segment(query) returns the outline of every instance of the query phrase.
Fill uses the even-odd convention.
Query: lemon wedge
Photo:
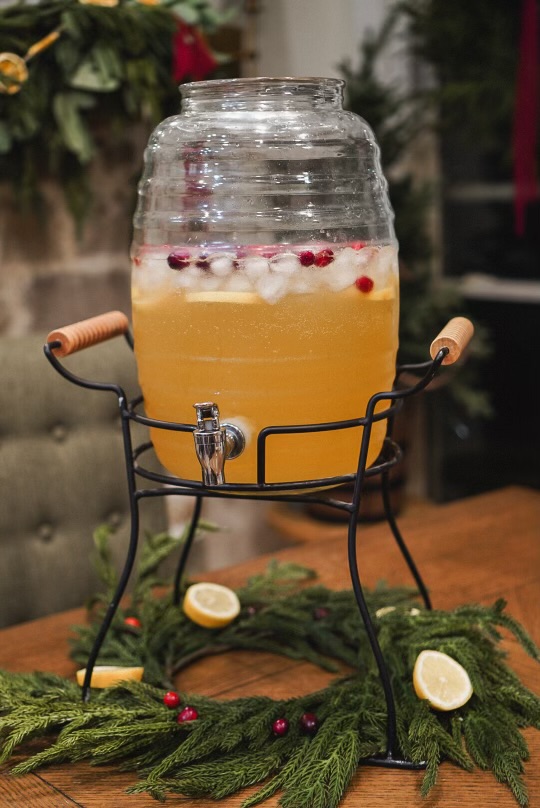
[[[201,582],[190,586],[186,592],[183,603],[183,610],[187,617],[197,624],[206,628],[221,628],[232,622],[240,612],[240,602],[235,592],[224,586],[207,582]]]
[[[419,655],[416,660],[413,672],[413,686],[418,697],[429,701],[431,707],[440,711],[446,711],[453,710],[462,706],[472,697],[473,689],[469,676],[464,668],[453,658],[441,652],[432,650],[424,650]]]
[[[218,291],[206,291],[186,292],[185,298],[186,302],[220,303],[250,304],[260,302],[258,295],[252,292],[220,290]]]
[[[385,616],[386,615],[396,611],[396,607],[394,606],[386,606],[380,608],[376,610],[375,615],[379,619]]]
[[[122,681],[126,680],[141,681],[144,671],[143,667],[96,666],[95,666],[93,670],[90,685],[91,687],[100,689],[110,687]],[[76,679],[79,686],[83,686],[86,671],[86,667],[76,672]]]

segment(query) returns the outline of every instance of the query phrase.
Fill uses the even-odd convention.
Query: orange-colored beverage
[[[394,246],[333,249],[330,263],[304,257],[320,253],[299,249],[267,258],[258,254],[238,260],[229,252],[199,258],[177,250],[177,263],[166,250],[142,252],[135,260],[133,279],[133,321],[138,371],[147,414],[152,418],[195,424],[195,402],[214,401],[219,405],[221,421],[238,425],[246,436],[245,452],[225,465],[227,483],[256,483],[256,435],[265,426],[318,423],[363,417],[370,395],[391,388],[395,371],[398,323],[397,255]],[[356,472],[360,447],[361,428],[315,434],[271,436],[267,442],[266,482],[284,482],[322,478]],[[200,480],[201,474],[191,434],[153,429],[152,438],[159,459],[168,471],[185,478]],[[374,462],[381,448],[387,422],[374,423],[367,464]]]

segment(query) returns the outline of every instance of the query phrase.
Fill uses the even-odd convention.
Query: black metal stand
[[[44,347],[46,356],[55,369],[70,382],[86,388],[113,392],[117,397],[120,410],[131,515],[131,530],[128,551],[116,592],[108,607],[88,660],[82,692],[84,701],[89,699],[92,673],[103,642],[111,624],[130,577],[137,549],[139,529],[139,501],[145,498],[165,496],[196,496],[189,534],[182,551],[175,577],[173,599],[179,604],[181,583],[198,523],[203,497],[263,499],[267,501],[286,501],[318,503],[348,512],[348,559],[353,590],[378,668],[387,706],[387,750],[385,756],[364,760],[367,764],[400,768],[424,768],[423,764],[400,759],[397,744],[396,710],[390,677],[364,597],[359,571],[357,547],[357,529],[363,482],[368,477],[381,474],[385,515],[395,540],[414,579],[427,609],[432,608],[427,589],[399,530],[390,504],[388,472],[401,459],[401,450],[391,439],[393,420],[404,399],[421,391],[430,383],[448,353],[448,348],[442,348],[431,362],[398,367],[395,390],[375,394],[370,400],[364,418],[309,425],[269,426],[260,431],[257,441],[257,484],[225,484],[217,486],[204,486],[202,482],[150,471],[140,464],[139,459],[153,446],[149,441],[133,449],[130,424],[137,422],[154,428],[193,433],[194,425],[155,420],[137,412],[143,397],[128,401],[122,388],[117,384],[90,381],[76,376],[65,368],[54,354],[60,342],[49,342]],[[315,480],[278,483],[266,483],[266,442],[271,435],[342,430],[363,426],[357,471],[352,474]],[[373,422],[387,420],[387,434],[381,454],[374,465],[365,468]],[[353,495],[350,503],[309,491],[341,485],[347,483],[353,483]],[[398,388],[399,374],[405,371],[423,374],[416,384],[402,389]],[[157,488],[137,488],[138,477],[161,485]],[[125,337],[132,349],[134,343],[128,333]],[[377,406],[386,401],[386,408],[376,412]]]

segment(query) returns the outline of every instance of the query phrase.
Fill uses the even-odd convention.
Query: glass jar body
[[[397,248],[385,181],[380,170],[377,146],[365,121],[341,109],[341,82],[334,80],[259,79],[200,83],[183,88],[184,110],[158,127],[148,144],[135,221],[132,292],[136,358],[146,411],[153,418],[193,424],[195,402],[216,401],[223,420],[237,424],[247,436],[245,453],[227,464],[227,482],[256,483],[256,436],[266,426],[319,423],[362,417],[370,395],[391,387],[395,370],[398,320]],[[356,471],[361,435],[359,429],[315,434],[272,436],[267,443],[267,482],[286,482],[347,474]],[[201,478],[190,435],[153,430],[152,440],[163,466],[181,477]],[[368,461],[372,463],[380,449],[385,429],[383,422],[375,424]]]

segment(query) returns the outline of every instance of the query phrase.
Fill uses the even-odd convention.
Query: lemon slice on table
[[[240,602],[235,592],[224,586],[207,582],[201,582],[190,586],[186,592],[183,603],[183,610],[187,617],[197,624],[206,628],[221,628],[232,622],[240,612]]]
[[[418,697],[429,701],[431,707],[440,711],[446,711],[453,710],[464,705],[472,697],[473,691],[471,682],[466,670],[453,658],[441,652],[432,650],[424,650],[418,655],[413,672],[413,686]]]
[[[143,667],[98,666],[97,666],[93,669],[90,685],[93,688],[97,688],[101,689],[113,686],[124,680],[141,681],[144,671]],[[76,671],[76,679],[79,686],[83,686],[86,670],[86,668]]]

